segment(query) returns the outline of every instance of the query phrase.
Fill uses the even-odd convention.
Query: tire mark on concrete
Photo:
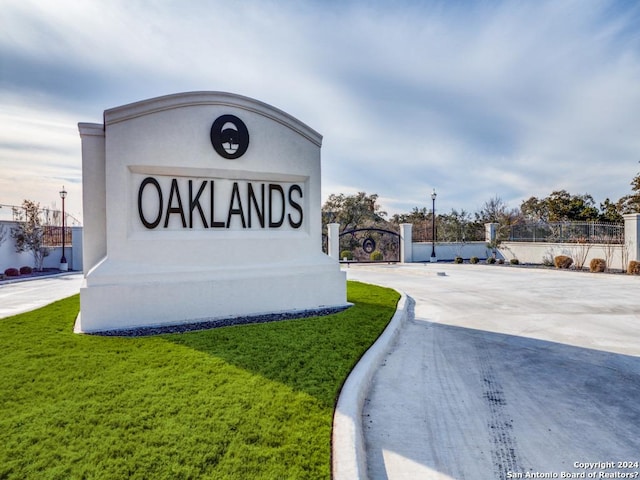
[[[488,408],[489,412],[488,430],[492,446],[491,453],[494,470],[497,479],[506,479],[509,472],[517,472],[522,473],[523,469],[519,462],[518,449],[516,439],[513,435],[513,421],[508,414],[506,397],[502,386],[493,368],[489,352],[489,347],[486,342],[482,341],[478,347],[478,361],[479,369],[483,379],[483,397]]]

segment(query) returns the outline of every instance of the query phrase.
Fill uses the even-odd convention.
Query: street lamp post
[[[68,264],[65,255],[65,236],[66,238],[65,231],[65,200],[67,193],[63,185],[63,189],[59,192],[62,200],[62,256],[60,261],[60,265],[59,269],[62,271],[68,271]]]
[[[436,232],[435,223],[436,219],[435,214],[435,202],[437,195],[434,187],[431,195],[432,203],[432,251],[430,261],[433,263],[437,262],[437,256],[436,258],[435,248]]]

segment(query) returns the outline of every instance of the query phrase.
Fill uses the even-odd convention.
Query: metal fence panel
[[[530,223],[515,225],[511,227],[509,240],[523,242],[546,242],[569,243],[590,243],[613,244],[624,244],[624,224],[610,223],[586,222],[540,222],[538,223]]]

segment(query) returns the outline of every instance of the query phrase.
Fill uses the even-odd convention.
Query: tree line
[[[597,205],[591,194],[572,194],[564,190],[557,190],[542,198],[533,196],[522,202],[518,208],[511,208],[498,196],[489,199],[475,212],[453,209],[448,213],[440,213],[436,214],[437,240],[442,241],[471,241],[484,239],[484,223],[498,223],[498,236],[505,238],[512,225],[536,222],[566,222],[579,221],[621,223],[625,213],[640,213],[640,172],[631,181],[632,192],[614,202],[609,198]],[[378,203],[379,195],[363,192],[351,195],[339,194],[331,194],[322,207],[323,226],[329,223],[340,223],[341,233],[358,228],[380,228],[397,229],[399,224],[410,223],[414,225],[414,241],[431,241],[433,216],[430,208],[424,207],[414,207],[410,212],[388,216]]]

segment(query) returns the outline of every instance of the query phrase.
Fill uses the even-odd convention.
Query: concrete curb
[[[408,304],[407,297],[403,292],[399,292],[401,296],[395,314],[386,328],[377,340],[365,353],[346,379],[339,396],[333,420],[332,439],[332,480],[366,480],[368,476],[367,471],[366,452],[362,422],[362,408],[374,374],[398,333],[405,323],[408,316]]]
[[[0,285],[12,284],[45,279],[51,278],[55,278],[65,276],[77,274],[82,274],[82,271],[76,271],[68,270],[70,271],[59,272],[47,274],[37,275],[25,277],[17,277],[5,278],[4,280],[0,280]]]

